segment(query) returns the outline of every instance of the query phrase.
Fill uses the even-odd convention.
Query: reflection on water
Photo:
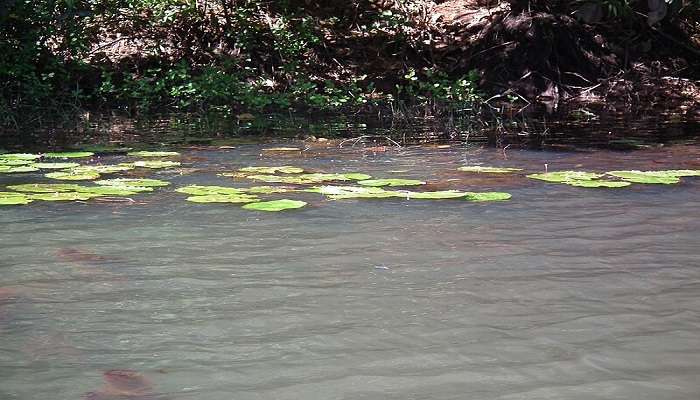
[[[425,178],[433,188],[503,190],[514,194],[510,202],[481,204],[456,201],[355,200],[327,201],[308,193],[309,208],[271,215],[246,211],[235,205],[191,204],[169,189],[126,203],[38,203],[0,209],[0,398],[5,399],[426,399],[697,399],[700,392],[700,286],[699,235],[700,178],[688,178],[678,185],[637,185],[621,190],[584,189],[527,180],[522,177],[487,177],[456,172],[459,165],[476,164],[520,167],[532,171],[578,168],[589,170],[699,168],[700,148],[689,146],[665,147],[636,152],[555,153],[514,150],[502,150],[471,147],[409,147],[380,152],[320,147],[281,156],[265,154],[258,145],[242,145],[234,149],[185,151],[190,174],[156,173],[175,185],[232,183],[215,173],[244,166],[286,164],[327,171],[363,171],[379,177]],[[21,178],[2,176],[3,186]]]

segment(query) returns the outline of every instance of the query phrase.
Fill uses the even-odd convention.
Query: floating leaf
[[[35,167],[30,164],[31,165],[22,165],[16,166],[4,165],[0,165],[0,173],[22,173],[38,171],[38,168]]]
[[[413,186],[422,185],[426,183],[420,180],[406,179],[373,179],[371,180],[362,180],[356,183],[363,186],[379,187],[388,186],[392,187],[395,186]]]
[[[141,157],[163,157],[178,156],[181,154],[180,153],[172,151],[137,151],[133,152],[130,152],[126,154],[130,156]]]
[[[274,147],[272,148],[268,148],[262,149],[262,151],[267,152],[282,152],[295,151],[299,151],[303,150],[301,148],[293,147]]]
[[[317,173],[311,174],[302,174],[291,176],[265,175],[253,175],[245,176],[245,178],[272,183],[301,184],[312,184],[321,183],[327,181],[345,181],[363,179],[367,179],[371,177],[369,175],[356,173],[337,174]]]
[[[467,200],[475,202],[498,201],[503,201],[508,200],[512,197],[511,194],[503,192],[485,192],[479,193],[471,192],[467,194]]]
[[[176,192],[194,195],[213,195],[217,194],[222,195],[241,195],[243,194],[242,190],[238,188],[218,186],[211,186],[193,185],[189,185],[191,186],[182,187],[175,190]]]
[[[303,207],[308,204],[306,202],[297,200],[281,199],[282,200],[277,200],[260,202],[252,203],[244,205],[242,208],[249,210],[275,212],[291,209],[297,209]]]
[[[0,159],[7,160],[29,160],[29,161],[37,159],[41,157],[40,155],[27,153],[8,153],[4,154],[0,154]]]
[[[77,151],[73,152],[52,152],[44,153],[42,157],[49,158],[80,158],[91,157],[95,154],[93,152],[81,151]]]
[[[253,166],[239,169],[240,172],[250,172],[258,174],[273,174],[278,173],[291,174],[297,174],[305,172],[302,168],[291,166],[284,166],[262,167],[257,167]]]
[[[153,169],[159,169],[180,166],[180,162],[170,161],[137,161],[132,164],[137,167],[141,167]]]
[[[629,182],[618,181],[596,180],[573,180],[564,182],[569,185],[578,187],[595,188],[603,187],[606,188],[617,188],[626,187],[632,184]]]
[[[152,179],[122,178],[112,179],[100,180],[93,182],[99,185],[120,186],[150,187],[158,187],[167,186],[171,183],[166,181],[156,179]]]
[[[79,166],[71,169],[71,172],[78,173],[89,173],[91,172],[101,174],[103,173],[106,174],[127,171],[133,169],[134,167],[133,165],[122,163],[123,164],[111,165],[95,165]]]
[[[425,199],[432,200],[453,199],[466,198],[470,193],[453,190],[449,190],[447,191],[439,191],[421,192],[403,191],[397,192],[403,195],[407,199]]]
[[[77,163],[67,162],[57,162],[55,163],[36,163],[32,164],[34,167],[42,169],[68,169],[75,168],[80,166],[81,165]]]
[[[700,175],[700,171],[690,170],[677,170],[655,171],[642,171],[633,170],[629,171],[610,171],[606,174],[623,179],[624,181],[643,184],[675,184],[680,182],[680,177],[687,176],[696,176]]]
[[[368,187],[346,186],[323,186],[307,189],[308,192],[313,192],[325,195],[334,200],[360,198],[378,198],[401,197],[398,192],[388,191],[378,187]]]
[[[240,190],[247,193],[264,194],[284,193],[294,190],[288,188],[269,186],[254,186],[256,187],[245,188],[241,188]]]
[[[12,192],[0,192],[0,205],[18,205],[27,204],[33,201],[28,198],[25,194]]]
[[[30,165],[35,166],[34,162],[33,160],[15,159],[6,159],[0,158],[0,166],[19,166]]]
[[[92,180],[100,178],[100,174],[95,172],[89,171],[81,172],[79,171],[75,172],[71,170],[66,171],[62,171],[49,173],[45,174],[46,177],[54,179],[63,180]]]
[[[197,195],[189,197],[185,200],[192,202],[201,203],[247,203],[256,202],[260,200],[256,196],[243,194],[208,194],[206,195]]]
[[[135,194],[142,191],[147,191],[151,188],[126,187],[116,186],[99,186],[95,187],[79,187],[75,192],[89,194],[97,196],[127,196]]]
[[[485,173],[511,173],[521,171],[523,170],[519,168],[506,168],[496,167],[474,166],[464,166],[457,169],[464,172]]]
[[[67,192],[58,192],[54,193],[41,193],[28,195],[29,198],[33,200],[54,201],[67,201],[86,200],[100,196],[98,195],[89,193]]]
[[[76,184],[51,184],[42,183],[38,184],[23,184],[8,186],[8,189],[14,190],[19,192],[38,193],[72,192],[77,190],[80,186]]]
[[[541,180],[549,182],[562,183],[567,183],[567,181],[578,180],[576,181],[585,180],[592,180],[601,178],[603,174],[594,173],[590,172],[578,171],[559,171],[555,172],[551,172],[527,175],[528,178]]]
[[[96,154],[115,154],[126,153],[133,149],[129,147],[106,145],[96,145],[92,146],[83,147],[84,151],[94,152]]]

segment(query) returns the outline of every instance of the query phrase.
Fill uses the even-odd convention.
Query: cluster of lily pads
[[[95,197],[114,196],[122,197],[144,192],[150,192],[155,188],[169,185],[169,182],[155,179],[140,179],[118,178],[94,181],[95,185],[64,184],[46,183],[25,184],[11,185],[6,188],[13,192],[0,192],[0,205],[27,204],[35,200],[52,201],[65,201],[88,200]]]
[[[593,188],[594,187],[615,188],[626,187],[633,183],[642,184],[674,184],[679,183],[681,177],[700,176],[700,170],[666,170],[654,171],[622,170],[610,171],[603,173],[598,173],[583,171],[559,171],[531,174],[526,175],[528,178],[540,180],[548,182],[565,184],[573,186]],[[510,173],[522,171],[523,169],[474,166],[459,167],[459,170],[467,172],[484,173]]]

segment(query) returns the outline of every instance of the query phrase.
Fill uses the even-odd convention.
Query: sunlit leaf
[[[511,173],[521,171],[523,170],[519,168],[507,168],[497,167],[475,166],[464,166],[457,169],[464,172],[485,173]]]
[[[282,200],[277,200],[260,202],[252,203],[244,205],[242,208],[249,210],[275,212],[291,209],[297,209],[305,206],[307,203],[303,201],[286,199],[280,199]]]

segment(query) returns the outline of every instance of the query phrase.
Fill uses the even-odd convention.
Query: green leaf
[[[407,199],[426,199],[431,200],[454,199],[465,198],[470,193],[453,190],[449,190],[447,191],[437,191],[423,192],[403,191],[397,192],[403,195]]]
[[[521,171],[523,170],[519,168],[506,168],[496,167],[474,166],[464,166],[457,169],[464,172],[487,173],[511,173]]]
[[[293,189],[286,188],[282,187],[266,186],[256,186],[248,188],[241,188],[240,190],[247,193],[264,194],[284,193],[286,192],[293,191]]]
[[[41,183],[39,184],[24,184],[14,185],[8,186],[8,189],[14,190],[19,192],[38,193],[44,193],[67,192],[73,192],[77,190],[80,186],[76,184],[51,184]]]
[[[243,194],[208,194],[206,195],[197,195],[189,197],[185,200],[192,202],[201,203],[247,203],[256,202],[260,200],[256,196]]]
[[[259,202],[244,205],[242,208],[249,210],[275,212],[291,209],[295,209],[303,207],[308,204],[306,202],[297,200],[282,199],[278,200]]]
[[[178,156],[181,154],[180,153],[172,151],[134,151],[136,152],[131,152],[127,153],[128,156],[143,157],[163,157]]]
[[[154,169],[159,169],[180,166],[180,162],[168,161],[137,161],[133,163],[134,166],[139,167]]]
[[[15,159],[6,159],[0,158],[0,166],[24,166],[28,165],[32,166],[36,166],[33,160]]]
[[[39,169],[30,164],[30,165],[11,166],[7,165],[0,165],[0,173],[22,173],[38,171]]]
[[[54,179],[63,180],[92,180],[100,178],[100,174],[95,172],[90,171],[82,172],[75,172],[71,170],[66,171],[62,171],[49,173],[45,174],[46,177]]]
[[[603,174],[594,173],[590,172],[578,171],[559,171],[555,172],[551,172],[527,175],[528,178],[541,180],[549,182],[560,183],[567,183],[567,181],[578,180],[576,181],[585,180],[592,180],[601,178]]]
[[[80,165],[79,163],[65,162],[58,162],[54,163],[37,163],[33,164],[34,167],[42,169],[69,169],[79,167]]]
[[[8,192],[0,192],[0,205],[18,205],[27,204],[33,201],[24,194],[20,193]]]
[[[149,179],[145,178],[141,179],[135,178],[117,178],[115,179],[110,179],[100,180],[93,182],[99,185],[120,186],[147,187],[158,187],[167,186],[171,183],[166,181],[155,179]]]
[[[122,163],[117,165],[97,165],[79,166],[71,169],[72,172],[77,173],[89,173],[91,172],[101,174],[107,174],[126,171],[130,170],[134,168],[132,165]]]
[[[388,186],[392,187],[397,186],[412,186],[423,185],[426,183],[420,180],[406,179],[374,179],[370,180],[362,180],[356,183],[363,186],[379,187]]]
[[[240,195],[244,192],[238,188],[218,186],[211,186],[193,185],[177,188],[175,191],[179,193],[183,193],[193,195]]]
[[[645,171],[632,170],[628,171],[610,171],[606,174],[623,179],[624,181],[643,184],[675,184],[680,182],[680,177],[687,176],[696,176],[700,175],[700,171],[688,170],[676,170],[654,171]]]
[[[41,157],[41,155],[34,154],[28,153],[8,153],[4,154],[0,154],[0,159],[7,160],[33,160],[37,159]]]
[[[249,179],[271,183],[300,184],[315,184],[327,181],[345,181],[370,178],[370,175],[355,173],[338,174],[318,173],[313,173],[311,174],[302,174],[291,176],[265,175],[259,175],[237,176],[235,177],[244,177]],[[222,174],[225,176],[232,176],[232,174]]]
[[[44,153],[42,157],[49,158],[80,158],[91,157],[95,154],[93,152],[81,151],[77,151],[73,152],[52,152]]]
[[[58,192],[54,193],[41,193],[28,195],[29,198],[33,200],[52,201],[66,201],[87,200],[99,196],[94,194],[89,193],[67,192]]]
[[[511,194],[502,192],[485,192],[479,193],[471,192],[467,194],[467,200],[475,202],[498,201],[503,201],[508,200],[512,197]]]
[[[261,167],[252,166],[239,169],[240,172],[249,172],[259,174],[274,174],[278,172],[286,174],[297,174],[305,172],[302,168],[291,166],[283,166]]]

